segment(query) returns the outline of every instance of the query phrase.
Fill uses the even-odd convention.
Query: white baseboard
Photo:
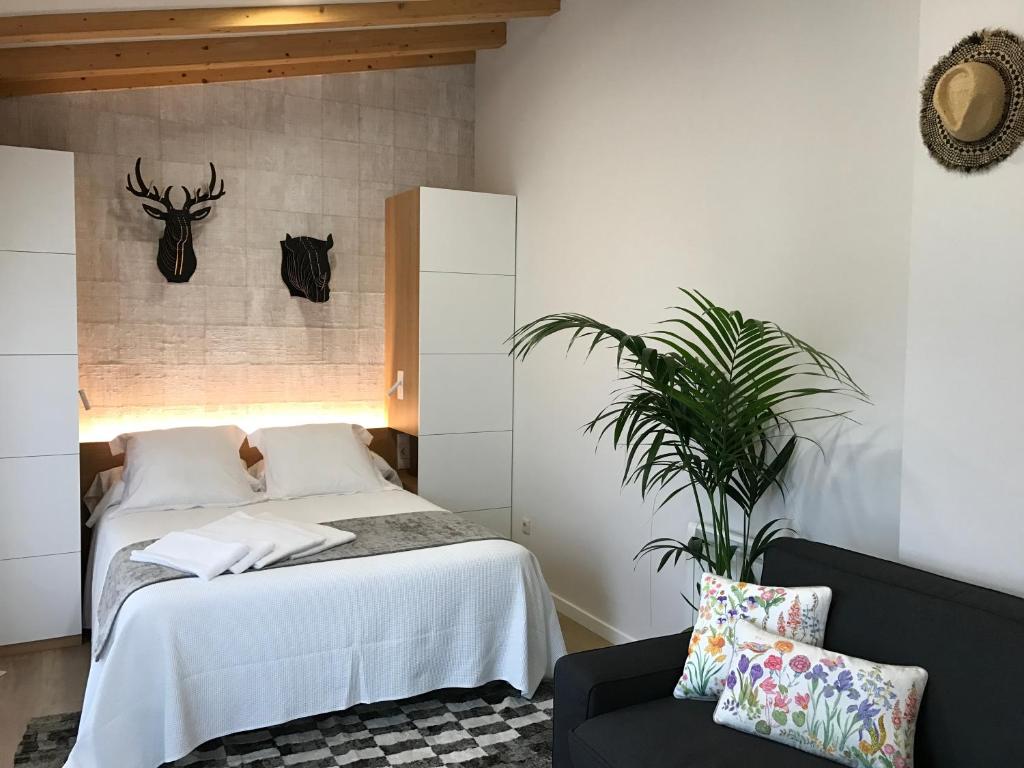
[[[552,595],[557,611],[613,644],[619,644],[636,641],[636,639],[605,622],[571,602],[553,593]]]

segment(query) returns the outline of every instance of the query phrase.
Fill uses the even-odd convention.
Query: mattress
[[[188,578],[152,585],[126,600],[102,660],[92,662],[78,739],[66,765],[75,768],[153,768],[183,756],[211,738],[368,702],[399,699],[447,687],[471,687],[502,679],[530,697],[565,650],[553,602],[536,559],[528,550],[510,541],[493,540],[219,577],[208,583]],[[210,522],[238,508],[217,508],[129,513],[97,524],[90,565],[92,605],[98,598],[107,566],[119,548]],[[424,499],[403,490],[267,501],[244,508],[309,522],[439,509]]]

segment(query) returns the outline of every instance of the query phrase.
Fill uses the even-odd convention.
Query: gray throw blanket
[[[444,546],[453,544],[503,538],[489,529],[449,512],[426,511],[382,516],[349,519],[323,523],[328,526],[357,534],[354,541],[306,557],[282,560],[262,570],[353,558],[357,558]],[[122,605],[135,592],[145,587],[171,580],[196,577],[165,566],[135,562],[130,559],[131,553],[147,546],[156,540],[147,540],[124,547],[115,554],[108,568],[98,608],[93,649],[94,658],[98,660],[102,657]]]

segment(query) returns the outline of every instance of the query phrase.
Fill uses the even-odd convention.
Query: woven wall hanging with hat
[[[923,140],[933,158],[948,169],[967,173],[987,168],[1009,157],[1024,139],[1024,39],[1006,30],[982,30],[965,37],[932,68],[923,86],[920,125]]]

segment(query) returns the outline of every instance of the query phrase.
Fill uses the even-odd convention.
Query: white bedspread
[[[503,679],[530,696],[565,650],[551,596],[533,554],[511,541],[495,540],[241,574],[226,574],[208,583],[193,578],[171,581],[141,589],[124,604],[103,659],[92,663],[77,743],[66,765],[72,768],[153,768],[181,757],[210,738],[370,702],[402,698],[446,687],[469,687]],[[223,507],[169,512],[142,512],[100,522],[94,540],[92,594],[95,604],[111,557],[122,547],[169,532],[197,527],[233,512]],[[264,502],[244,509],[309,522],[439,509],[423,499],[402,490]]]

